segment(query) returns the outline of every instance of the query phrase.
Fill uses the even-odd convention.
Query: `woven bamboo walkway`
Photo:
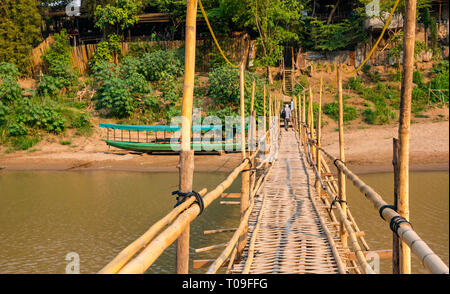
[[[291,129],[287,132],[282,128],[279,154],[260,194],[255,199],[255,206],[249,221],[249,227],[248,240],[240,262],[234,265],[231,273],[242,273],[248,254],[249,243],[252,237],[263,202],[265,202],[259,230],[256,236],[253,258],[249,273],[258,274],[270,273],[277,274],[311,274],[316,273],[327,274],[338,273],[336,258],[333,254],[332,247],[322,225],[326,225],[341,257],[346,255],[338,237],[338,228],[331,223],[325,206],[317,194],[314,187],[315,176],[303,152],[295,132]]]

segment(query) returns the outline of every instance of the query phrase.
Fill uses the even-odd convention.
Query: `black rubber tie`
[[[184,193],[177,190],[172,192],[172,195],[177,195],[177,202],[174,207],[174,208],[178,206],[184,202],[188,197],[194,196],[196,199],[195,203],[196,202],[199,206],[200,208],[200,212],[199,215],[203,212],[204,208],[204,204],[203,199],[199,193],[195,191]]]
[[[380,207],[379,211],[380,217],[384,220],[385,220],[382,214],[382,213],[385,208],[390,208],[395,211],[397,211],[397,210],[396,206],[392,205],[384,205]]]

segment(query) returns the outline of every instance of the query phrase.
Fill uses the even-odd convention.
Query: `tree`
[[[114,6],[110,4],[103,6],[99,5],[96,9],[95,14],[96,21],[95,26],[101,29],[106,35],[110,35],[112,33],[119,35],[126,29],[133,26],[137,23],[139,19],[137,15],[140,10],[142,6],[142,1],[124,0],[115,0]]]
[[[318,50],[331,51],[339,50],[363,41],[367,38],[367,33],[362,24],[366,16],[361,8],[355,8],[350,17],[338,23],[331,23],[319,20],[314,17],[310,18],[311,30],[311,39],[314,45],[314,49]]]
[[[259,52],[262,52],[262,57],[257,59],[256,64],[267,67],[267,73],[270,84],[274,81],[271,75],[270,67],[275,65],[280,59],[282,55],[284,42],[298,41],[303,21],[301,17],[301,11],[304,7],[302,1],[286,0],[247,0],[247,9],[251,16],[246,25],[250,25],[260,35],[257,39]]]
[[[379,2],[380,13],[372,17],[376,18],[382,22],[383,26],[386,25],[387,20],[394,5],[397,0],[385,0]],[[394,41],[398,40],[399,34],[402,34],[403,30],[402,26],[399,25],[387,30],[386,29],[387,37],[386,44],[382,50],[388,48],[392,43]],[[417,10],[421,10],[430,7],[431,0],[417,0]],[[395,15],[397,15],[397,17],[401,17],[403,11],[405,11],[405,0],[400,0],[396,9]],[[365,5],[369,4],[373,0],[360,0],[361,3]],[[391,24],[394,17],[392,15]],[[419,17],[419,14],[416,14],[416,17]]]
[[[0,61],[16,64],[22,73],[30,73],[30,52],[34,46],[38,45],[41,39],[40,28],[41,18],[37,8],[37,4],[35,0],[2,0],[0,3]]]

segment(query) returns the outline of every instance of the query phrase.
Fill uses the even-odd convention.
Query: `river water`
[[[66,256],[75,253],[80,257],[80,273],[95,273],[105,265],[122,249],[138,237],[174,207],[175,199],[171,194],[178,182],[178,173],[151,173],[106,171],[72,172],[38,171],[16,172],[0,172],[0,273],[64,273],[71,260],[66,260]],[[448,172],[420,172],[411,174],[411,220],[418,233],[448,265],[449,201]],[[233,233],[203,235],[203,230],[236,227],[239,219],[239,206],[219,205],[219,198],[191,225],[191,259],[204,259],[216,257],[222,249],[196,254],[193,249],[226,242]],[[348,202],[361,229],[365,231],[371,250],[391,248],[391,233],[371,204],[348,183]],[[369,174],[360,177],[382,195],[392,195],[392,174]],[[148,273],[175,273],[175,248],[174,244],[149,268]],[[212,189],[226,177],[226,173],[196,173],[194,179],[194,191],[204,187]],[[413,272],[419,273],[426,272],[413,257]],[[227,192],[240,192],[240,183],[238,179]],[[382,272],[390,273],[389,261],[382,261]],[[205,269],[196,270],[192,269],[191,273],[203,273]],[[388,203],[392,198],[384,197]]]

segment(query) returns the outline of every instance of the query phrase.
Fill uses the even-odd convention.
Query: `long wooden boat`
[[[108,129],[107,138],[105,141],[107,145],[122,149],[143,152],[178,152],[180,149],[180,142],[171,142],[171,139],[166,137],[166,133],[169,133],[178,131],[182,128],[178,126],[155,125],[151,126],[147,125],[130,125],[110,124],[100,123],[99,127]],[[207,144],[200,142],[200,139],[192,138],[191,149],[195,151],[218,152],[235,152],[240,150],[240,143],[234,143],[222,141],[220,142],[214,141]],[[192,131],[202,132],[202,133],[210,131],[218,131],[222,132],[222,125],[210,125],[208,126],[192,126]],[[141,138],[146,141],[141,143],[139,135],[132,139],[130,132],[145,132],[146,136]],[[156,137],[149,142],[147,135],[150,133],[154,133]],[[165,136],[158,138],[157,136],[158,132],[163,132]],[[109,129],[113,129],[113,138],[110,138]],[[235,130],[240,129],[239,125],[234,127]],[[116,134],[116,130],[120,130],[120,134]],[[124,137],[124,131],[126,131],[126,135]],[[247,125],[245,129],[249,129]]]

